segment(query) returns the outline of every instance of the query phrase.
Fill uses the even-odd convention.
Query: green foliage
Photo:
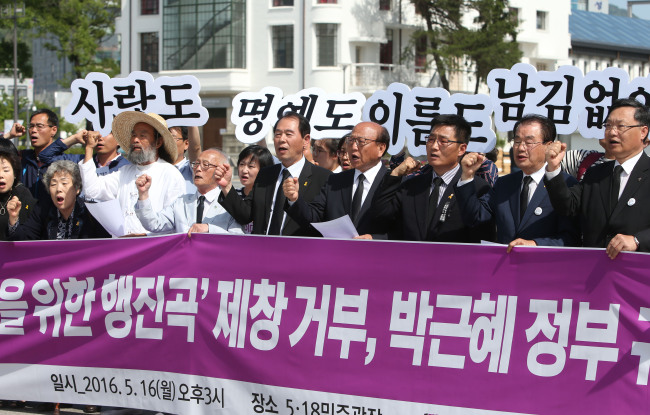
[[[476,77],[475,93],[492,69],[502,67],[508,68],[520,61],[522,54],[518,47],[516,40],[518,22],[509,14],[508,0],[411,0],[419,14],[423,17],[426,23],[426,29],[415,33],[414,38],[416,42],[425,35],[428,44],[427,53],[433,56],[433,60],[443,87],[449,91],[449,75],[456,71],[473,71]],[[464,27],[462,18],[469,13],[477,14],[472,27]]]
[[[113,35],[115,18],[119,7],[116,3],[103,0],[28,0],[27,13],[35,23],[35,31],[40,36],[51,40],[46,43],[45,47],[57,53],[57,57],[66,59],[71,63],[72,71],[67,78],[61,81],[62,86],[69,86],[74,79],[84,77],[89,73],[94,71],[107,73],[111,77],[119,72],[118,63],[111,59],[98,59],[97,54],[100,42]]]

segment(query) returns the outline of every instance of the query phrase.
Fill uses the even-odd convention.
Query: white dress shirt
[[[162,159],[158,159],[156,162],[146,165],[127,165],[116,172],[105,176],[98,176],[94,161],[79,162],[84,192],[87,197],[97,201],[103,201],[118,199],[124,219],[124,228],[125,234],[136,233],[147,233],[146,229],[142,225],[135,212],[135,205],[138,200],[138,191],[134,180],[145,173],[152,178],[152,183],[149,191],[151,204],[154,211],[159,211],[170,205],[179,197],[185,193],[185,181],[177,168]]]
[[[135,207],[136,214],[143,226],[149,231],[155,233],[173,232],[178,233],[187,233],[192,225],[196,222],[196,215],[198,199],[201,195],[198,191],[193,194],[186,194],[175,200],[173,204],[158,212],[153,211],[150,199],[138,200]],[[230,233],[243,234],[242,226],[216,201],[221,190],[217,187],[205,194],[204,208],[202,222],[208,225],[208,233]]]
[[[306,158],[305,160],[304,155],[299,161],[288,167],[282,166],[276,182],[273,199],[271,203],[271,207],[268,224],[266,230],[267,235],[271,224],[271,219],[273,216],[273,211],[278,188],[282,185],[282,173],[285,169],[289,171],[291,177],[295,178],[299,178],[301,172],[305,164]],[[282,230],[286,219],[286,212],[284,212],[281,226],[279,230]]]

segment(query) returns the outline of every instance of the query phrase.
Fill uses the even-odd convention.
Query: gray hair
[[[75,163],[71,161],[67,160],[59,160],[52,163],[48,168],[46,172],[43,177],[43,180],[46,188],[49,188],[50,184],[52,178],[55,174],[60,172],[67,173],[71,176],[75,189],[81,191],[82,187],[82,181],[79,166]]]

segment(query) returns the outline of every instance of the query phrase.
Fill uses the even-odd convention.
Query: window
[[[379,10],[391,10],[391,0],[379,0]]]
[[[141,0],[141,15],[155,15],[159,14],[159,0]]]
[[[273,0],[273,7],[289,6],[293,6],[294,4],[294,0]]]
[[[541,62],[537,62],[535,66],[536,66],[537,71],[547,71],[548,69],[548,67],[546,63]]]
[[[512,22],[517,23],[518,25],[519,19],[519,8],[513,7],[509,7],[509,16]]]
[[[317,0],[317,4],[337,4],[337,0]]]
[[[162,55],[161,70],[182,70],[232,68],[246,68],[246,0],[181,1],[177,0],[167,0],[163,3]]]
[[[547,12],[543,11],[537,11],[537,13],[536,26],[538,30],[546,30],[547,28]]]
[[[140,69],[143,71],[153,73],[159,71],[158,60],[158,32],[152,32],[150,33],[141,33],[141,56]]]
[[[337,44],[337,37],[338,25],[334,24],[316,24],[316,33],[318,48],[318,61],[317,66],[336,66]]]
[[[273,68],[293,68],[293,25],[283,25],[281,26],[273,26],[272,31]]]
[[[384,44],[380,44],[380,65],[380,70],[389,70],[390,66],[387,66],[393,64],[393,29],[386,29],[386,36],[387,42]]]

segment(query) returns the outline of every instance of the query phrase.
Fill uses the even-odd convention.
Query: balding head
[[[217,187],[216,168],[218,166],[229,163],[228,156],[220,150],[214,148],[210,148],[200,153],[195,163],[199,163],[193,168],[194,178],[194,183],[200,193],[204,194]]]

